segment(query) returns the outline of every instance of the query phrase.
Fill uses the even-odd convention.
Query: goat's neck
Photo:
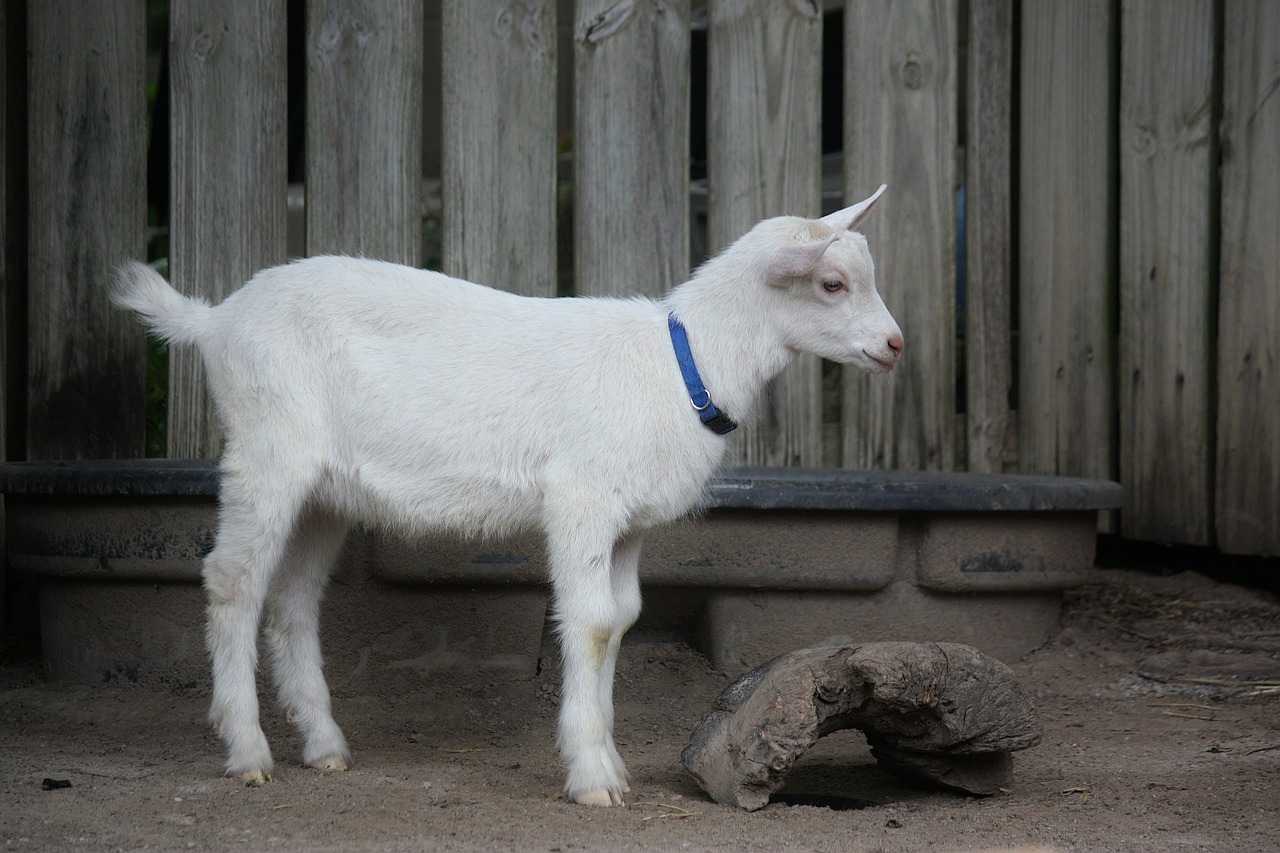
[[[675,312],[687,329],[692,353],[702,378],[717,407],[736,420],[748,424],[755,416],[764,386],[784,369],[794,353],[783,344],[764,315],[737,310],[726,312],[725,305],[733,305],[733,301],[717,298],[717,294],[702,292],[691,283],[668,296],[666,307]]]

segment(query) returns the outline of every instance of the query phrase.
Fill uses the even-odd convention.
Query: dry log
[[[885,642],[806,649],[782,655],[742,676],[723,692],[692,736],[682,755],[684,766],[715,801],[751,810],[762,808],[783,783],[790,768],[817,739],[837,730],[855,728],[864,732],[881,767],[896,775],[984,796],[1012,784],[1012,761],[1008,753],[1038,744],[1042,729],[1033,705],[1006,665],[967,646],[955,644]]]

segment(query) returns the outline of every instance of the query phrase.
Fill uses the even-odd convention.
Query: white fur
[[[119,271],[115,298],[175,344],[195,344],[203,357],[225,434],[218,538],[203,567],[214,684],[211,718],[228,747],[227,774],[255,784],[269,780],[273,763],[260,723],[255,681],[256,641],[263,616],[280,702],[305,738],[304,763],[326,769],[344,769],[351,758],[343,734],[332,718],[318,640],[318,603],[349,523],[383,526],[411,534],[440,528],[466,535],[497,536],[532,527],[545,531],[565,673],[558,742],[568,768],[566,796],[581,803],[621,804],[628,774],[613,742],[612,678],[620,640],[641,610],[637,569],[643,532],[684,515],[697,504],[726,443],[700,423],[683,385],[666,326],[669,310],[683,320],[699,368],[717,406],[739,421],[749,421],[763,386],[800,350],[879,372],[892,367],[902,347],[901,334],[876,293],[867,241],[851,230],[878,195],[822,221],[783,217],[762,222],[665,299],[534,299],[388,263],[342,257],[318,257],[263,271],[215,308],[180,295],[144,264],[130,264]],[[825,292],[823,282],[842,282],[838,293]]]

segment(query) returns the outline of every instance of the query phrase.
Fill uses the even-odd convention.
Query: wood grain
[[[576,292],[583,295],[662,295],[689,275],[689,132],[690,0],[584,0],[577,4],[574,38],[575,95],[574,168],[574,245]]]
[[[1023,472],[1113,478],[1115,474],[1116,259],[1114,81],[1111,50],[1115,7],[1109,0],[1067,0],[1023,5],[1021,23],[1021,126],[1019,188],[1019,464]]]
[[[1219,546],[1230,553],[1280,555],[1280,203],[1280,39],[1280,4],[1228,0],[1224,12],[1222,151],[1221,264],[1218,337],[1218,398],[1216,526]]]
[[[421,168],[423,47],[423,4],[418,0],[309,0],[307,8],[307,119],[306,221],[308,254],[340,253],[358,255],[417,266],[421,256],[422,184]]]
[[[1202,545],[1212,544],[1213,410],[1213,364],[1212,341],[1215,233],[1214,200],[1217,151],[1214,121],[1214,4],[1208,0],[1128,0],[1122,7],[1120,138],[1120,473],[1127,490],[1121,529],[1130,538]]]
[[[108,294],[113,269],[127,259],[140,258],[144,250],[146,128],[144,7],[139,3],[102,3],[97,0],[49,0],[27,6],[29,65],[29,231],[27,456],[32,459],[136,457],[144,453],[144,334],[133,318],[111,308]]]
[[[0,60],[0,334],[4,335],[0,343],[0,461],[8,459],[9,434],[10,370],[12,363],[10,348],[15,341],[14,312],[11,306],[17,290],[13,266],[14,259],[10,247],[11,236],[9,215],[11,204],[9,173],[11,155],[8,142],[8,111],[9,107],[7,61]],[[0,45],[8,45],[8,6],[0,3]],[[0,549],[4,546],[4,506],[0,500]],[[0,596],[4,595],[4,572],[0,572]],[[4,629],[4,617],[0,615],[0,630]]]
[[[174,287],[217,304],[260,269],[286,261],[287,102],[286,19],[281,4],[264,0],[173,0],[170,5],[171,117],[171,201],[170,274]],[[168,454],[171,458],[215,458],[221,449],[221,437],[199,353],[189,347],[175,347],[169,351]]]
[[[1013,272],[1012,207],[1014,10],[1012,0],[969,0],[967,100],[965,162],[965,304],[964,323],[967,456],[967,471],[1002,474],[1016,465],[1016,437],[1010,407],[1013,372],[1012,305]]]
[[[444,270],[449,274],[527,295],[555,296],[556,285],[556,3],[552,0],[490,4],[446,0],[443,9],[443,232]]]
[[[822,18],[817,3],[780,3],[775,0],[712,0],[709,7],[708,102],[709,253],[718,252],[765,218],[781,215],[818,216],[821,212],[821,88],[814,83],[821,78]],[[803,355],[767,388],[760,423],[732,435],[728,459],[731,464],[820,466],[822,462],[822,369],[820,359]]]
[[[13,305],[16,291],[14,260],[10,247],[11,234],[9,213],[11,208],[9,174],[11,155],[9,143],[8,110],[9,106],[7,61],[0,57],[0,334],[3,338],[0,342],[0,462],[9,459],[10,424],[9,409],[11,397],[11,348],[16,340]],[[8,46],[9,10],[8,4],[0,4],[0,45]],[[4,501],[0,499],[0,553],[8,555],[6,535],[7,526]],[[0,571],[0,600],[9,601],[7,586],[8,570]],[[0,631],[8,636],[8,605],[0,613]]]
[[[956,464],[955,210],[958,78],[957,5],[949,0],[911,0],[907,2],[860,2],[846,7],[845,140],[845,199],[862,199],[883,182],[890,188],[863,225],[876,265],[879,291],[905,334],[904,356],[893,374],[870,376],[845,368],[844,465],[851,467],[951,470]]]

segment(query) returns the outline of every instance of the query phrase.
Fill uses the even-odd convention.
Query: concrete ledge
[[[939,592],[964,593],[993,592],[1034,592],[1066,589],[1078,584],[1081,570],[1093,564],[1097,525],[1097,511],[1066,510],[1059,512],[1002,512],[995,521],[990,514],[968,513],[917,513],[909,516],[912,529],[903,534],[911,539],[917,555],[914,578],[920,586]]]
[[[642,584],[672,587],[806,589],[872,592],[885,586],[893,579],[899,526],[894,514],[820,512],[728,510],[712,509],[700,518],[651,532],[646,538],[641,570]],[[377,576],[396,583],[542,583],[548,574],[545,554],[539,538],[533,536],[483,545],[435,536],[420,542],[408,542],[390,537],[379,537],[372,569]]]
[[[858,471],[833,469],[731,468],[708,484],[714,506],[768,509],[868,510],[906,512],[1052,512],[1119,508],[1123,502],[1123,488],[1116,482],[1088,478],[901,471]]]
[[[903,580],[873,595],[841,593],[725,590],[707,599],[696,645],[720,668],[730,673],[740,673],[784,653],[807,647],[883,641],[950,642],[971,645],[998,659],[1010,661],[1043,644],[1058,629],[1060,591],[957,596],[932,593]]]
[[[1056,628],[1059,591],[1077,584],[1093,562],[1097,511],[1121,505],[1119,484],[1070,478],[784,469],[733,469],[710,483],[706,512],[648,537],[641,578],[651,603],[641,623],[695,639],[719,666],[735,672],[789,650],[840,637],[856,641],[925,640],[962,642],[999,657],[1015,657],[1039,644]],[[181,683],[205,679],[198,562],[214,541],[218,476],[213,462],[148,460],[0,464],[0,488],[6,495],[8,566],[39,579],[46,665],[50,677],[72,680],[156,680]],[[325,646],[335,687],[369,678],[407,679],[480,672],[491,677],[532,675],[544,640],[546,559],[537,536],[485,544],[442,538],[411,542],[361,532],[345,548],[326,608]]]
[[[200,558],[212,548],[216,526],[216,505],[213,497],[171,496],[37,495],[7,495],[9,565],[17,570],[45,577],[91,580],[128,580],[167,583],[200,583]]]
[[[712,479],[708,488],[711,506],[727,508],[964,512],[1051,511],[1114,509],[1122,505],[1123,491],[1119,483],[1088,478],[897,471],[861,471],[834,469],[733,468]],[[219,480],[215,461],[146,459],[142,460],[84,460],[0,463],[0,493],[16,495],[216,496]]]

